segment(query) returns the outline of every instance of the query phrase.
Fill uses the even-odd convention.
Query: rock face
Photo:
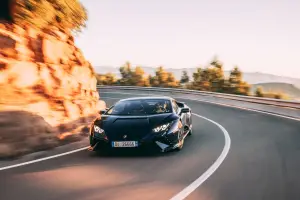
[[[15,25],[0,24],[0,89],[1,93],[0,98],[0,157],[13,156],[29,152],[52,147],[60,144],[63,140],[67,140],[79,138],[78,132],[74,132],[75,129],[88,124],[97,114],[98,109],[104,105],[98,102],[99,95],[96,89],[96,80],[93,69],[90,63],[85,60],[81,52],[74,44],[74,40],[72,36],[55,29],[39,32],[29,27],[19,27]]]

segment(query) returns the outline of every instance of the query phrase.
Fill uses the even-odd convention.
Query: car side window
[[[184,104],[180,102],[175,101],[177,102],[175,102],[179,108],[183,108],[184,106]]]
[[[173,100],[172,99],[172,104],[174,109],[177,114],[179,109],[177,103]]]

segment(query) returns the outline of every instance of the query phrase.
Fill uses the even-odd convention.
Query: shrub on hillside
[[[258,87],[255,92],[255,96],[258,97],[263,97],[264,95],[261,87]]]
[[[265,93],[264,96],[264,97],[269,98],[279,99],[288,100],[289,98],[286,94],[282,93],[274,92],[267,92],[269,93]]]
[[[262,88],[263,87],[258,87],[255,91],[255,96],[258,97],[272,98],[277,99],[284,99],[286,100],[290,98],[286,95],[287,94],[276,92],[264,92]]]
[[[87,14],[86,10],[80,2],[79,0],[15,0],[15,6],[13,15],[13,19],[16,24],[21,25],[28,24],[36,28],[41,29],[46,28],[50,26],[54,26],[64,30],[80,31],[82,27],[85,27],[85,23],[87,19]]]

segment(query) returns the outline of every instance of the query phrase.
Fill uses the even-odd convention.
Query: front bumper
[[[138,149],[142,150],[145,149],[149,150],[150,149],[153,151],[164,152],[169,151],[177,147],[178,142],[178,135],[177,133],[173,133],[168,135],[162,136],[154,136],[154,137],[138,141],[138,147],[128,148],[116,148],[112,147],[112,141],[107,138],[94,136],[92,134],[90,137],[90,145],[89,150],[91,151],[106,150],[110,150],[114,149],[115,150],[134,149]]]

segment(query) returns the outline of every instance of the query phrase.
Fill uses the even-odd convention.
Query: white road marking
[[[225,144],[221,154],[218,158],[209,169],[192,183],[181,191],[181,192],[170,199],[172,200],[182,200],[184,199],[195,190],[213,174],[220,166],[225,159],[230,149],[231,144],[231,140],[229,135],[225,128],[221,125],[214,121],[205,117],[192,113],[196,116],[206,120],[214,124],[219,127],[222,131],[224,135],[225,139]],[[23,166],[43,161],[63,156],[86,150],[89,147],[85,147],[83,148],[82,148],[56,155],[47,157],[26,162],[18,164],[8,166],[0,168],[0,171],[4,170]],[[266,114],[285,118],[299,121],[299,119],[285,116],[279,114],[275,114],[262,111],[235,106],[207,101],[203,100],[193,99],[179,98],[182,99],[191,100],[195,101],[204,102],[221,105],[224,106],[237,108]],[[144,96],[145,95],[147,96],[151,94],[143,94],[125,93],[105,92],[101,92],[104,93],[125,94],[136,95]],[[107,97],[105,98],[116,99],[121,99],[119,98]]]
[[[240,106],[236,106],[227,104],[220,103],[204,100],[194,99],[180,98],[176,98],[178,99],[182,99],[195,101],[208,103],[213,104],[220,105],[222,106],[235,108],[243,110],[265,114],[274,116],[287,119],[298,121],[300,121],[300,118],[291,117],[279,114],[273,113],[268,112],[254,109],[241,107]],[[129,93],[125,93],[107,92],[102,92],[100,93],[115,94],[120,94],[133,95],[148,96],[151,94],[141,94]],[[114,98],[117,99],[122,99],[120,98]],[[105,97],[104,97],[102,98],[107,98]]]
[[[202,175],[176,195],[169,200],[183,200],[195,190],[213,174],[220,166],[225,159],[230,149],[231,144],[231,140],[229,135],[227,131],[223,126],[216,122],[212,120],[194,113],[192,114],[207,121],[208,121],[214,124],[219,127],[222,131],[224,135],[225,139],[225,144],[221,154],[220,155],[217,159]]]
[[[220,155],[214,163],[198,178],[188,186],[185,188],[180,192],[170,199],[171,200],[182,200],[186,198],[188,196],[206,181],[220,166],[222,164],[226,157],[229,152],[231,144],[231,140],[229,134],[225,128],[223,126],[216,122],[203,116],[193,113],[194,116],[201,118],[210,122],[214,124],[219,127],[222,131],[224,135],[225,139],[225,144],[223,149]],[[109,97],[105,97],[108,99],[119,99],[121,98]],[[184,99],[186,98],[181,98]]]
[[[172,200],[182,200],[184,199],[195,190],[214,173],[219,167],[225,159],[230,149],[231,144],[231,140],[229,135],[225,128],[221,125],[214,121],[203,116],[193,113],[194,116],[201,118],[210,122],[214,124],[219,127],[222,131],[224,135],[225,139],[225,144],[221,154],[220,155],[210,168],[192,183],[175,196],[170,199]],[[89,147],[85,147],[79,149],[52,156],[47,157],[17,164],[0,168],[0,171],[9,169],[23,166],[55,158],[75,153],[81,151],[85,150]],[[119,98],[108,97],[106,98],[113,99],[121,99]]]
[[[216,122],[205,117],[201,116],[197,114],[192,114],[198,117],[202,118],[216,125],[223,131],[225,138],[225,145],[221,154],[218,158],[208,170],[188,186],[185,188],[180,192],[170,199],[171,200],[183,200],[200,186],[217,170],[222,163],[226,157],[230,149],[231,144],[231,140],[229,135],[225,128]],[[246,108],[225,104],[212,102],[204,100],[195,99],[177,98],[179,99],[183,99],[201,102],[209,103],[218,105],[240,109],[254,112],[261,113],[274,116],[293,120],[300,121],[300,119],[286,116],[278,114],[266,112],[258,110]],[[134,95],[147,96],[150,94],[145,94],[123,93],[113,93],[116,94],[127,94]],[[113,98],[116,99],[121,99],[119,98]],[[105,92],[108,93],[110,92]],[[114,97],[109,97],[112,98]]]
[[[43,158],[30,161],[17,164],[4,167],[0,168],[0,171],[9,169],[23,166],[39,162],[55,158],[71,154],[82,151],[87,149],[89,147],[85,147],[71,151],[55,155]]]
[[[187,196],[203,183],[207,178],[213,174],[215,170],[219,167],[225,158],[229,151],[231,142],[230,139],[228,132],[220,125],[218,123],[211,120],[205,117],[193,113],[193,115],[198,116],[196,117],[202,118],[213,123],[219,127],[223,132],[225,136],[225,145],[223,150],[220,156],[219,157],[211,167],[200,177],[193,183],[173,198],[174,200],[178,200],[186,197]],[[71,154],[82,151],[87,149],[89,147],[85,147],[83,148],[82,148],[67,152],[43,158],[17,164],[4,167],[0,168],[0,171],[6,170],[31,164],[51,159]],[[109,99],[119,99],[121,98],[106,97]]]

